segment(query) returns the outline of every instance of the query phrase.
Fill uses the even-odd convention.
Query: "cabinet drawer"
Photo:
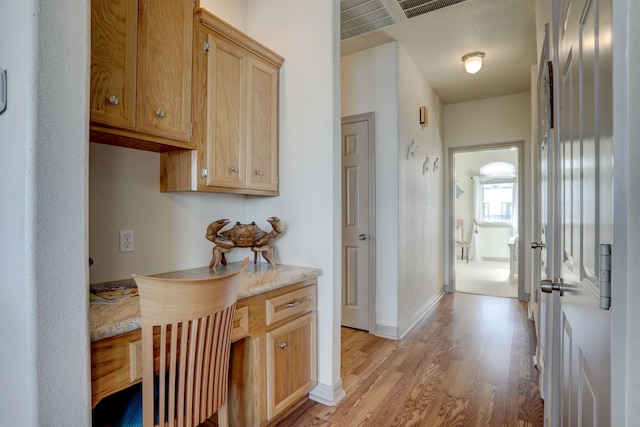
[[[140,342],[141,336],[140,329],[91,343],[92,352],[91,357],[92,397],[92,406],[96,405],[100,399],[125,388],[140,380],[140,378],[135,379],[135,368],[131,368],[131,357],[132,351],[131,344],[135,349],[135,343]]]
[[[242,307],[238,307],[236,308],[233,326],[232,332],[231,341],[234,342],[245,337],[249,335],[249,310],[247,306]]]
[[[315,306],[315,286],[311,285],[288,293],[265,300],[265,305],[266,327],[285,319],[305,312],[314,310]]]

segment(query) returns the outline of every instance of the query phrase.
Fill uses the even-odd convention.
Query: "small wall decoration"
[[[220,219],[211,223],[207,228],[206,234],[206,238],[215,244],[213,248],[213,255],[208,268],[215,270],[219,264],[226,265],[225,253],[232,251],[235,247],[250,248],[254,253],[254,265],[257,261],[258,253],[261,253],[264,259],[272,266],[276,264],[274,248],[271,245],[272,241],[283,233],[283,225],[279,218],[274,216],[266,220],[273,226],[271,232],[265,232],[258,227],[254,221],[249,224],[242,224],[238,221],[231,229],[220,232],[231,221],[227,219]]]
[[[426,106],[422,106],[419,110],[419,121],[421,125],[426,126],[428,125],[428,110]]]

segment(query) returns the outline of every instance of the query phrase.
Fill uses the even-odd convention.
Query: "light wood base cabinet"
[[[316,341],[316,279],[310,279],[281,289],[258,295],[239,301],[238,308],[248,307],[249,313],[249,336],[234,343],[232,349],[231,376],[229,402],[230,419],[233,426],[262,426],[267,425],[305,396],[317,382],[316,371],[317,360]]]
[[[266,333],[267,420],[271,420],[309,392],[316,382],[315,340],[311,340],[316,336],[315,329],[315,313],[310,313]]]
[[[161,155],[161,191],[205,191],[274,196],[278,194],[279,185],[278,168],[278,120],[279,72],[283,59],[270,50],[206,11],[201,9],[196,12],[194,36],[194,60],[193,104],[194,118],[193,140],[197,143],[197,153],[174,151]]]
[[[161,152],[183,148],[192,149],[191,134],[192,45],[193,41],[193,0],[156,1],[146,0],[91,0],[91,64],[90,137],[91,141]]]

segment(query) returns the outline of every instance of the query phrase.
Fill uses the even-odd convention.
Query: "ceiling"
[[[396,40],[413,60],[426,80],[445,104],[450,104],[529,91],[531,67],[536,61],[535,0],[466,0],[409,19],[405,17],[401,4],[407,2],[438,3],[456,3],[448,0],[341,0],[341,6],[352,8],[357,3],[370,2],[381,3],[397,23],[372,31],[341,40],[341,56],[347,55]],[[485,55],[483,67],[476,75],[465,73],[462,58],[463,54],[481,50]],[[342,12],[343,22],[346,13]]]

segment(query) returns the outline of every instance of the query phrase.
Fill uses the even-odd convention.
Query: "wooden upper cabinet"
[[[278,191],[278,185],[278,86],[279,68],[256,58],[249,58],[247,74],[247,111],[246,148],[248,153],[247,162],[247,188],[268,191]]]
[[[182,0],[176,1],[140,0],[138,39],[138,129],[143,132],[187,142],[190,141],[192,58],[193,10],[192,0]]]
[[[206,11],[201,9],[196,12],[193,63],[194,76],[193,89],[193,138],[198,148],[197,154],[174,151],[161,155],[161,191],[204,191],[276,196],[279,190],[278,163],[279,73],[283,60],[280,56]]]
[[[137,31],[137,2],[129,0],[93,0],[91,4],[91,55],[90,114],[92,122],[133,130],[135,125],[136,71]]]
[[[162,152],[182,148],[195,149],[191,141],[191,101],[193,22],[193,0],[158,1],[144,0],[92,0],[91,48],[91,137],[92,141]]]
[[[220,186],[243,189],[246,185],[245,151],[246,105],[245,101],[247,52],[237,45],[226,40],[203,31],[202,35],[207,45],[204,50],[206,69],[199,69],[206,78],[206,106],[201,117],[204,133],[203,152],[204,161],[203,165],[208,171],[203,178],[204,186]]]

